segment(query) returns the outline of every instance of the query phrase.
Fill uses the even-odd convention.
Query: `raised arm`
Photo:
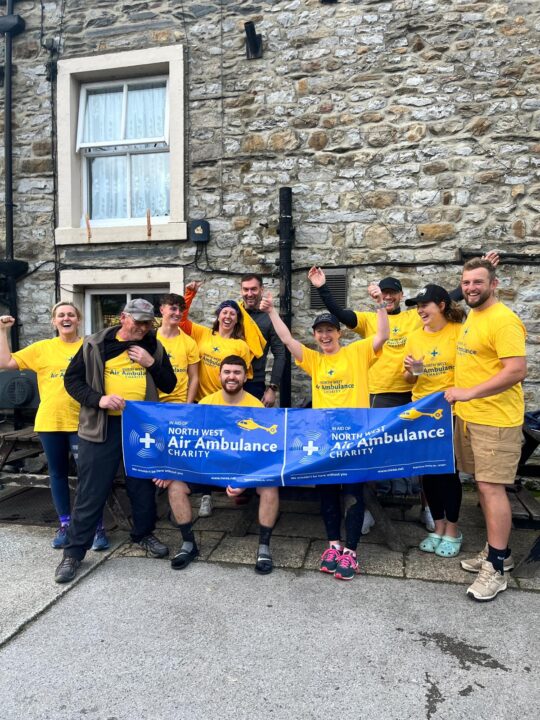
[[[179,326],[183,331],[190,335],[191,335],[191,330],[192,324],[188,317],[191,305],[198,291],[202,285],[202,281],[192,281],[185,286],[184,296],[185,304],[185,308],[182,314]]]
[[[12,316],[0,316],[0,369],[17,370],[19,366],[15,359],[12,358],[7,336],[9,331],[16,321]]]
[[[371,298],[375,301],[377,309],[377,330],[373,338],[373,348],[375,352],[379,351],[390,336],[390,330],[388,316],[385,303],[383,302],[382,293],[379,286],[375,283],[371,283],[368,287],[368,292]]]
[[[308,271],[308,278],[311,284],[318,289],[319,294],[328,311],[335,315],[337,319],[351,329],[355,328],[357,324],[357,318],[355,313],[351,310],[342,308],[336,301],[326,283],[326,277],[324,272],[321,268],[314,266]]]
[[[303,345],[293,337],[290,331],[279,315],[274,306],[272,296],[270,292],[266,291],[260,303],[260,310],[267,313],[279,338],[298,362],[302,362],[303,358]]]

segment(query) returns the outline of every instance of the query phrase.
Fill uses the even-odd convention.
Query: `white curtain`
[[[169,189],[170,185],[169,168],[169,152],[135,155],[131,156],[132,176],[131,198],[132,206],[132,217],[145,217],[147,208],[149,208],[153,217],[169,215]]]
[[[128,218],[127,192],[128,166],[128,160],[126,156],[113,156],[111,157],[99,157],[91,159],[90,186],[91,208],[91,219],[96,220],[122,218]]]
[[[121,87],[105,91],[87,91],[83,137],[83,143],[98,143],[104,141],[120,141],[122,134],[121,124],[123,91]]]
[[[89,158],[89,189],[92,220],[100,220],[126,218],[144,218],[149,207],[152,217],[169,216],[170,204],[169,195],[170,181],[168,152],[150,152],[156,147],[143,145],[120,147],[125,139],[134,140],[164,137],[166,90],[164,83],[128,87],[125,136],[121,127],[123,88],[111,88],[106,91],[88,91],[85,112],[83,142],[93,143],[98,147],[100,142],[118,140],[116,151],[125,149],[125,154],[110,156],[91,154]],[[131,172],[131,215],[128,204],[128,177]],[[130,150],[146,148],[149,152],[130,154]]]
[[[126,139],[151,138],[163,138],[165,130],[165,106],[166,92],[164,84],[136,87],[129,87],[128,92],[126,127]]]

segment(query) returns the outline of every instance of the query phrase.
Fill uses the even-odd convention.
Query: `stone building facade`
[[[431,280],[453,288],[458,282],[462,251],[469,254],[496,248],[506,257],[501,268],[501,298],[520,314],[528,328],[530,367],[526,390],[529,408],[540,405],[538,265],[540,258],[540,6],[536,0],[493,2],[454,0],[343,0],[329,4],[314,0],[42,0],[20,0],[14,9],[26,22],[26,31],[14,39],[13,113],[15,257],[29,262],[31,272],[18,283],[22,344],[50,335],[48,309],[58,296],[73,293],[80,301],[88,288],[111,285],[163,286],[175,290],[194,278],[206,279],[203,295],[194,304],[194,319],[209,321],[212,310],[224,297],[237,297],[238,275],[252,270],[264,274],[275,293],[279,288],[276,266],[279,187],[291,186],[296,237],[293,250],[293,332],[307,341],[311,316],[306,270],[313,264],[347,270],[348,307],[367,308],[367,282],[392,273],[400,276],[407,294]],[[81,194],[81,177],[71,172],[77,160],[72,131],[81,82],[122,77],[162,70],[166,53],[179,60],[169,91],[170,131],[176,145],[171,204],[175,222],[149,229],[145,221],[127,228],[85,227],[78,205],[66,205],[68,193]],[[187,238],[187,221],[208,219],[212,236],[204,254]],[[244,23],[252,20],[263,41],[263,58],[246,59]],[[306,393],[306,380],[293,368],[294,397],[298,400]],[[142,58],[140,71],[122,58]]]

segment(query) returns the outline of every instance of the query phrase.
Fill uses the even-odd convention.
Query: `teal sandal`
[[[442,536],[441,542],[440,542],[435,550],[435,554],[440,557],[449,558],[456,557],[460,551],[463,539],[463,535],[461,534],[457,537],[448,536],[446,535]]]
[[[435,533],[429,533],[427,537],[422,541],[420,542],[419,547],[422,551],[429,553],[435,553],[440,544],[444,537]]]

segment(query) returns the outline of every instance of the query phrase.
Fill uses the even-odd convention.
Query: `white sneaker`
[[[467,595],[481,602],[488,601],[494,599],[498,593],[507,589],[507,581],[506,576],[496,571],[492,564],[486,560],[484,560],[478,574],[476,579],[467,591]]]
[[[203,495],[201,499],[198,515],[200,517],[208,517],[212,515],[213,508],[213,504],[211,495]]]
[[[434,532],[435,528],[435,524],[429,507],[426,506],[425,508],[421,510],[420,517],[420,521],[426,528],[430,532]]]
[[[367,535],[370,531],[371,528],[375,525],[375,521],[370,511],[366,509],[364,514],[364,518],[361,533],[363,535]]]

